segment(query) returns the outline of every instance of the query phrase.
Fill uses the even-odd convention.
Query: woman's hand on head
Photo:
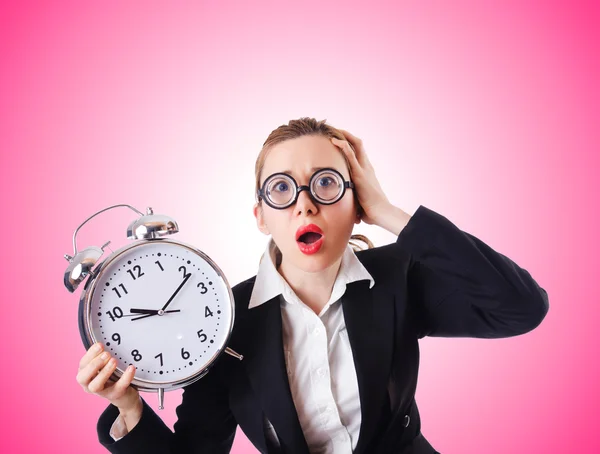
[[[361,139],[342,129],[340,130],[348,140],[340,140],[335,138],[331,138],[332,143],[341,149],[347,157],[350,164],[351,177],[354,184],[357,197],[363,212],[361,216],[361,220],[368,224],[377,224],[377,219],[379,215],[389,207],[390,203],[382,189],[376,177],[374,169],[367,156]]]
[[[131,365],[116,382],[109,380],[112,374],[116,368],[117,362],[108,352],[104,352],[104,346],[100,343],[96,343],[90,347],[80,360],[78,373],[76,379],[85,392],[95,394],[108,400],[122,411],[126,411],[136,408],[139,404],[139,394],[138,390],[130,386],[135,374],[135,368]]]

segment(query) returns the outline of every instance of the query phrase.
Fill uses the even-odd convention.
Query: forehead
[[[346,163],[341,151],[332,143],[328,137],[320,136],[303,136],[298,138],[287,140],[274,146],[268,153],[264,165],[261,177],[261,183],[271,174],[279,172],[285,172],[289,173],[297,180],[307,180],[314,172],[314,168],[320,168],[327,167],[337,169],[345,178],[349,178],[349,174]]]

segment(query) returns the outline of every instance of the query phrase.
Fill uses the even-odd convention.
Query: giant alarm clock
[[[208,372],[221,353],[225,352],[241,360],[242,356],[226,347],[234,325],[235,304],[232,291],[224,274],[214,261],[197,248],[176,240],[163,238],[178,232],[177,222],[167,216],[154,214],[150,207],[145,215],[130,205],[118,204],[98,211],[83,222],[73,233],[73,256],[65,255],[69,264],[64,276],[64,284],[71,293],[87,278],[79,303],[79,330],[86,350],[97,341],[102,342],[118,363],[111,379],[117,380],[131,363],[137,368],[131,385],[141,391],[158,392],[159,408],[163,408],[164,392],[181,388],[198,380]],[[127,237],[133,242],[109,254],[99,263],[109,242],[100,247],[91,246],[78,252],[76,240],[79,229],[98,214],[117,207],[128,207],[140,216],[128,226]]]

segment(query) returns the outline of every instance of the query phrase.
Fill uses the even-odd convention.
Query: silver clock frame
[[[187,249],[198,256],[211,266],[228,291],[231,316],[224,341],[218,346],[216,351],[202,369],[189,375],[182,379],[171,381],[152,381],[135,378],[131,381],[131,386],[141,391],[158,393],[159,409],[164,409],[164,392],[178,389],[190,385],[205,376],[221,354],[226,353],[242,361],[243,356],[230,349],[227,345],[232,335],[235,319],[235,302],[232,289],[223,272],[217,264],[205,253],[199,249],[182,241],[163,238],[159,236],[178,232],[178,227],[172,219],[165,216],[155,215],[149,207],[146,215],[128,205],[123,204],[112,206],[104,209],[91,216],[78,227],[73,236],[73,242],[74,252],[73,256],[65,255],[70,264],[65,273],[65,285],[70,292],[74,291],[82,280],[87,278],[79,300],[79,311],[78,315],[79,331],[86,350],[99,340],[95,338],[92,329],[92,323],[91,302],[98,283],[105,270],[120,257],[133,249],[152,243],[166,243]],[[100,264],[95,264],[104,253],[104,249],[110,242],[100,248],[90,247],[78,253],[76,243],[76,236],[79,229],[95,216],[103,212],[118,207],[127,207],[143,216],[128,227],[128,238],[135,239],[133,243],[125,245],[108,255]],[[123,375],[123,371],[117,367],[111,376],[112,380],[117,380]]]
[[[231,311],[231,318],[225,340],[222,345],[217,346],[217,350],[206,364],[205,368],[182,379],[174,381],[165,381],[161,382],[138,379],[134,378],[131,383],[139,390],[151,392],[160,389],[171,391],[191,384],[203,377],[209,370],[216,360],[224,351],[232,333],[235,319],[235,305],[233,293],[223,272],[209,256],[195,247],[177,240],[162,238],[136,240],[135,243],[127,245],[119,249],[105,259],[91,274],[84,287],[80,300],[82,306],[81,321],[83,325],[84,342],[86,346],[86,350],[99,340],[94,338],[92,330],[92,322],[91,303],[93,295],[102,274],[119,257],[131,250],[149,243],[167,243],[186,248],[199,256],[211,266],[228,289],[229,303]],[[123,371],[117,368],[113,374],[117,379],[122,375]]]

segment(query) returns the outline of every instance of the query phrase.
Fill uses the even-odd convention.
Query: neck
[[[289,265],[283,260],[278,270],[279,272],[302,302],[312,309],[318,316],[331,296],[334,283],[340,268],[342,257],[325,269],[315,272],[307,272]]]

